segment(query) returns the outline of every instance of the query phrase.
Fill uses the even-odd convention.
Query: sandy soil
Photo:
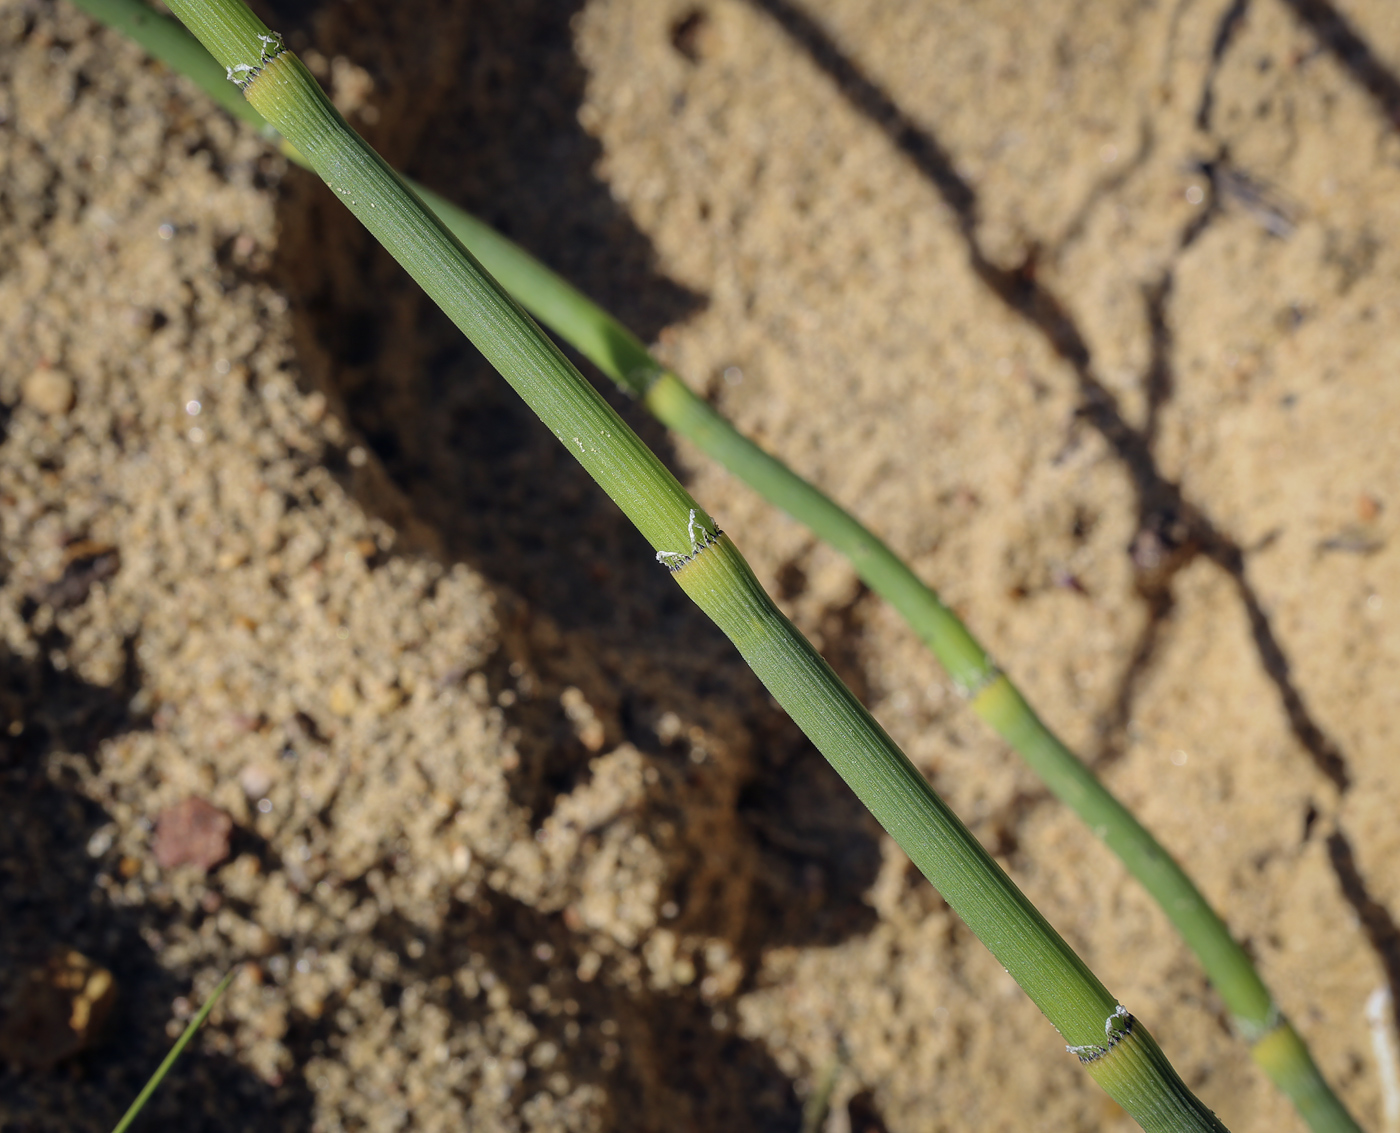
[[[1128,1128],[1035,1010],[856,804],[605,499],[326,192],[137,51],[56,0],[0,0],[0,993],[8,1029],[47,960],[76,952],[86,1034],[66,1020],[5,1046],[0,1128],[108,1129],[200,999],[236,960],[246,966],[148,1120],[194,1129],[789,1130],[865,1131]],[[1384,0],[1041,4],[841,0],[421,0],[398,4],[286,2],[262,7],[389,160],[498,224],[614,309],[737,422],[873,525],[956,605],[1039,706],[1186,864],[1250,948],[1328,1074],[1369,1129],[1381,1128],[1381,1074],[1363,1012],[1376,988],[1400,992],[1400,769],[1394,750],[1400,710],[1400,332],[1400,13]],[[622,412],[685,478],[858,693],[1234,1130],[1302,1128],[1251,1063],[1189,953],[1116,863],[963,708],[935,664],[838,557],[618,399]],[[155,838],[160,816],[196,797],[232,819],[227,857],[206,870]]]

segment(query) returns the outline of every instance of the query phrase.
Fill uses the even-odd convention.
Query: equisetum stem
[[[927,782],[769,598],[734,545],[585,379],[386,163],[349,128],[297,57],[238,0],[171,0],[171,7],[241,87],[247,100],[275,126],[485,355],[642,532],[688,594],[722,627],[764,683],[954,908],[1055,1024],[1098,1082],[1147,1130],[1219,1130],[1224,1128],[1183,1084],[1143,1025],[1122,1008],[929,786]]]
[[[863,580],[896,608],[945,665],[959,688],[974,691],[997,674],[982,646],[930,589],[878,538],[830,498],[744,436],[649,354],[644,344],[612,316],[511,241],[441,197],[410,181],[410,186],[518,301],[630,394],[640,397],[653,414],[848,557]],[[1026,759],[1059,798],[1071,806],[1120,857],[1173,921],[1215,984],[1258,1063],[1293,1100],[1315,1133],[1359,1133],[1358,1127],[1321,1076],[1300,1037],[1281,1016],[1248,957],[1173,859],[1031,710],[1008,680],[1003,688],[974,699],[974,708]],[[206,50],[172,19],[154,12],[141,0],[73,0],[78,6],[129,35],[153,54],[195,81],[227,110],[274,138],[276,133],[231,83]],[[303,166],[307,161],[283,140],[283,152]]]
[[[972,708],[1016,750],[1059,800],[1067,805],[1101,838],[1143,885],[1195,953],[1261,1068],[1292,1101],[1314,1133],[1360,1133],[1360,1128],[1322,1076],[1303,1041],[1277,1007],[1251,959],[1175,859],[1039,717],[964,624],[891,548],[836,502],[741,433],[711,405],[653,357],[642,342],[610,314],[506,238],[437,195],[420,189],[420,194],[492,274],[537,317],[625,391],[639,398],[658,420],[687,439],[776,506],[807,526],[851,562],[860,579],[895,608],[944,666],[956,687],[969,697]]]

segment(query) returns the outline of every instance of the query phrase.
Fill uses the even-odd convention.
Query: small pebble
[[[229,837],[233,824],[229,814],[202,799],[188,798],[163,810],[158,817],[153,844],[154,859],[163,870],[189,864],[207,870],[227,858],[229,851]]]
[[[73,406],[75,394],[73,381],[61,371],[42,366],[30,374],[22,384],[21,393],[25,405],[46,416],[64,416]]]
[[[327,699],[328,706],[333,713],[340,717],[347,718],[353,715],[359,704],[359,698],[353,686],[347,681],[338,681],[330,690]]]
[[[240,772],[239,778],[240,784],[249,800],[257,800],[266,796],[272,787],[273,777],[272,773],[265,765],[255,763],[247,766]]]

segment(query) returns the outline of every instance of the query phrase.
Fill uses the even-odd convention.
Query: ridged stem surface
[[[1023,757],[1057,797],[1072,808],[1119,857],[1160,906],[1199,959],[1261,1067],[1293,1099],[1315,1133],[1360,1133],[1359,1128],[1324,1080],[1300,1039],[1281,1015],[1248,956],[1172,856],[1040,719],[961,621],[882,540],[820,490],[749,439],[652,356],[637,337],[602,308],[494,229],[422,186],[405,181],[512,296],[666,424],[846,556],[864,582],[895,607],[946,668],[957,687],[972,695],[973,708]],[[132,36],[152,53],[192,78],[230,111],[256,127],[275,133],[198,41],[175,22],[149,9],[141,0],[73,0],[78,6]],[[1265,1043],[1276,1031],[1290,1034],[1288,1059],[1277,1057],[1283,1041]],[[284,141],[288,157],[309,168],[305,158]]]
[[[249,102],[283,134],[498,369],[666,559],[683,588],[728,634],[765,684],[902,846],[1071,1043],[1096,1079],[1148,1130],[1223,1129],[1182,1083],[1140,1024],[1121,1044],[1114,1039],[1114,1019],[1133,1021],[957,819],[908,760],[767,596],[738,552],[678,482],[401,179],[345,123],[298,59],[236,0],[173,0],[171,7],[240,83]],[[1140,1045],[1148,1053],[1134,1062],[1121,1053]]]

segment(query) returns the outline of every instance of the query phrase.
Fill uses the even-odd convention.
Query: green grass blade
[[[172,1048],[115,1127],[112,1133],[124,1133],[140,1113],[173,1066],[195,1034],[205,1021],[236,975],[238,970],[236,965],[224,977],[205,1001],[199,1011],[191,1020]]]
[[[648,539],[684,589],[727,633],[776,698],[1063,1034],[1093,1076],[1148,1130],[1218,1130],[1224,1128],[1184,1085],[1143,1026],[1117,1002],[938,797],[927,782],[763,591],[737,549],[595,390],[393,170],[346,125],[304,66],[236,0],[172,0],[172,8],[243,88],[245,97],[284,134],[345,203],[477,346]]]

